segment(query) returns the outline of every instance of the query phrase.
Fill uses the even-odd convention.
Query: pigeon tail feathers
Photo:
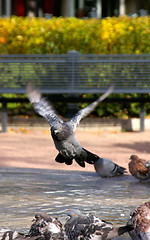
[[[80,155],[76,155],[75,157],[75,161],[82,167],[85,167],[85,162],[87,162],[89,164],[94,164],[97,160],[99,157],[97,155],[90,152],[84,148],[82,148],[82,151]]]
[[[115,165],[114,170],[112,170],[118,174],[121,174],[122,175],[128,171],[125,170],[127,169],[116,164]]]
[[[83,149],[86,153],[87,155],[85,159],[83,160],[90,164],[94,164],[99,158],[99,156],[96,156],[98,155],[92,153],[92,152],[89,151],[84,148]]]

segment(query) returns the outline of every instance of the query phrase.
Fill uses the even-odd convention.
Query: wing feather
[[[113,83],[104,94],[95,101],[83,109],[77,112],[77,113],[69,122],[69,123],[73,128],[74,132],[75,131],[76,127],[82,119],[89,115],[99,104],[101,102],[110,94],[113,92],[114,87]]]
[[[33,106],[35,110],[38,114],[42,116],[49,122],[50,126],[52,126],[57,123],[59,122],[61,123],[63,122],[58,116],[50,103],[43,97],[41,95],[40,91],[33,86],[34,85],[28,84],[27,87],[27,91],[29,99]]]

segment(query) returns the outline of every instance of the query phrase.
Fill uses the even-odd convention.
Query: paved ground
[[[56,150],[48,129],[32,129],[30,130],[22,128],[18,130],[10,130],[6,133],[0,133],[0,166],[11,167],[41,168],[52,169],[80,170],[91,171],[95,171],[92,165],[87,164],[84,169],[79,166],[75,163],[71,166],[67,166],[63,164],[56,163],[54,160],[57,154],[57,150]],[[118,164],[128,168],[128,164],[129,158],[131,154],[136,154],[145,159],[150,159],[150,132],[148,131],[142,133],[138,132],[117,132],[113,131],[109,132],[101,132],[77,130],[76,135],[77,138],[84,147],[90,151],[95,153],[102,157],[107,157],[111,159]]]

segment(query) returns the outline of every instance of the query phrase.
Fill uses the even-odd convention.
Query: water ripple
[[[53,216],[57,216],[64,223],[66,219],[68,211],[73,208],[78,208],[85,213],[91,212],[102,219],[109,221],[111,221],[115,226],[125,224],[128,220],[130,212],[132,209],[150,199],[150,190],[149,192],[150,182],[139,182],[131,176],[122,176],[117,178],[105,179],[100,178],[96,173],[86,172],[50,170],[9,168],[2,168],[0,171],[0,202],[1,206],[0,211],[1,218],[0,221],[1,227],[10,227],[11,229],[22,230],[26,231],[31,224],[33,217],[36,212],[45,211]],[[118,239],[129,239],[128,235],[120,238]]]

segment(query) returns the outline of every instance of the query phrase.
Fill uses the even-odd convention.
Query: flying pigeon
[[[100,177],[104,178],[117,176],[122,175],[127,171],[124,170],[126,170],[125,168],[118,165],[114,163],[114,162],[107,158],[99,158],[94,164],[94,166],[95,170]]]
[[[36,214],[28,234],[28,235],[32,240],[32,237],[38,236],[42,237],[38,239],[60,240],[64,240],[64,236],[63,232],[62,223],[56,218],[51,218],[48,214],[44,213],[38,213],[40,214]]]
[[[101,220],[92,214],[83,215],[81,211],[77,209],[73,209],[75,210],[71,210],[68,214],[69,217],[64,226],[66,235],[67,235],[68,239],[69,240],[101,240],[106,239],[104,240],[115,238],[113,237],[119,236],[133,229],[133,227],[131,226],[125,226],[117,228],[114,228],[112,224]]]
[[[77,139],[75,137],[75,133],[76,127],[82,119],[90,114],[98,105],[101,102],[113,91],[114,86],[112,84],[105,93],[95,101],[83,109],[77,112],[74,117],[72,117],[70,121],[66,122],[59,118],[52,106],[46,99],[42,97],[40,92],[31,85],[30,84],[27,86],[27,90],[30,102],[31,102],[36,112],[42,116],[49,122],[51,129],[51,134],[56,148],[59,152],[60,153],[56,156],[55,161],[61,163],[66,163],[67,165],[71,165],[74,159],[81,167],[85,167],[85,162],[89,163],[90,164],[94,164],[96,160],[98,160],[99,157],[97,155],[90,152],[81,146]]]
[[[134,230],[135,231],[131,231],[130,234],[131,238],[135,240],[150,240],[150,201],[148,202],[147,202],[134,209],[130,215],[130,219],[128,223],[129,224],[133,226]]]
[[[131,155],[130,158],[131,161],[129,163],[129,165],[128,163],[130,173],[136,178],[142,180],[147,180],[149,178],[148,171],[148,170],[145,166],[145,165],[147,161],[138,157],[137,155]]]

